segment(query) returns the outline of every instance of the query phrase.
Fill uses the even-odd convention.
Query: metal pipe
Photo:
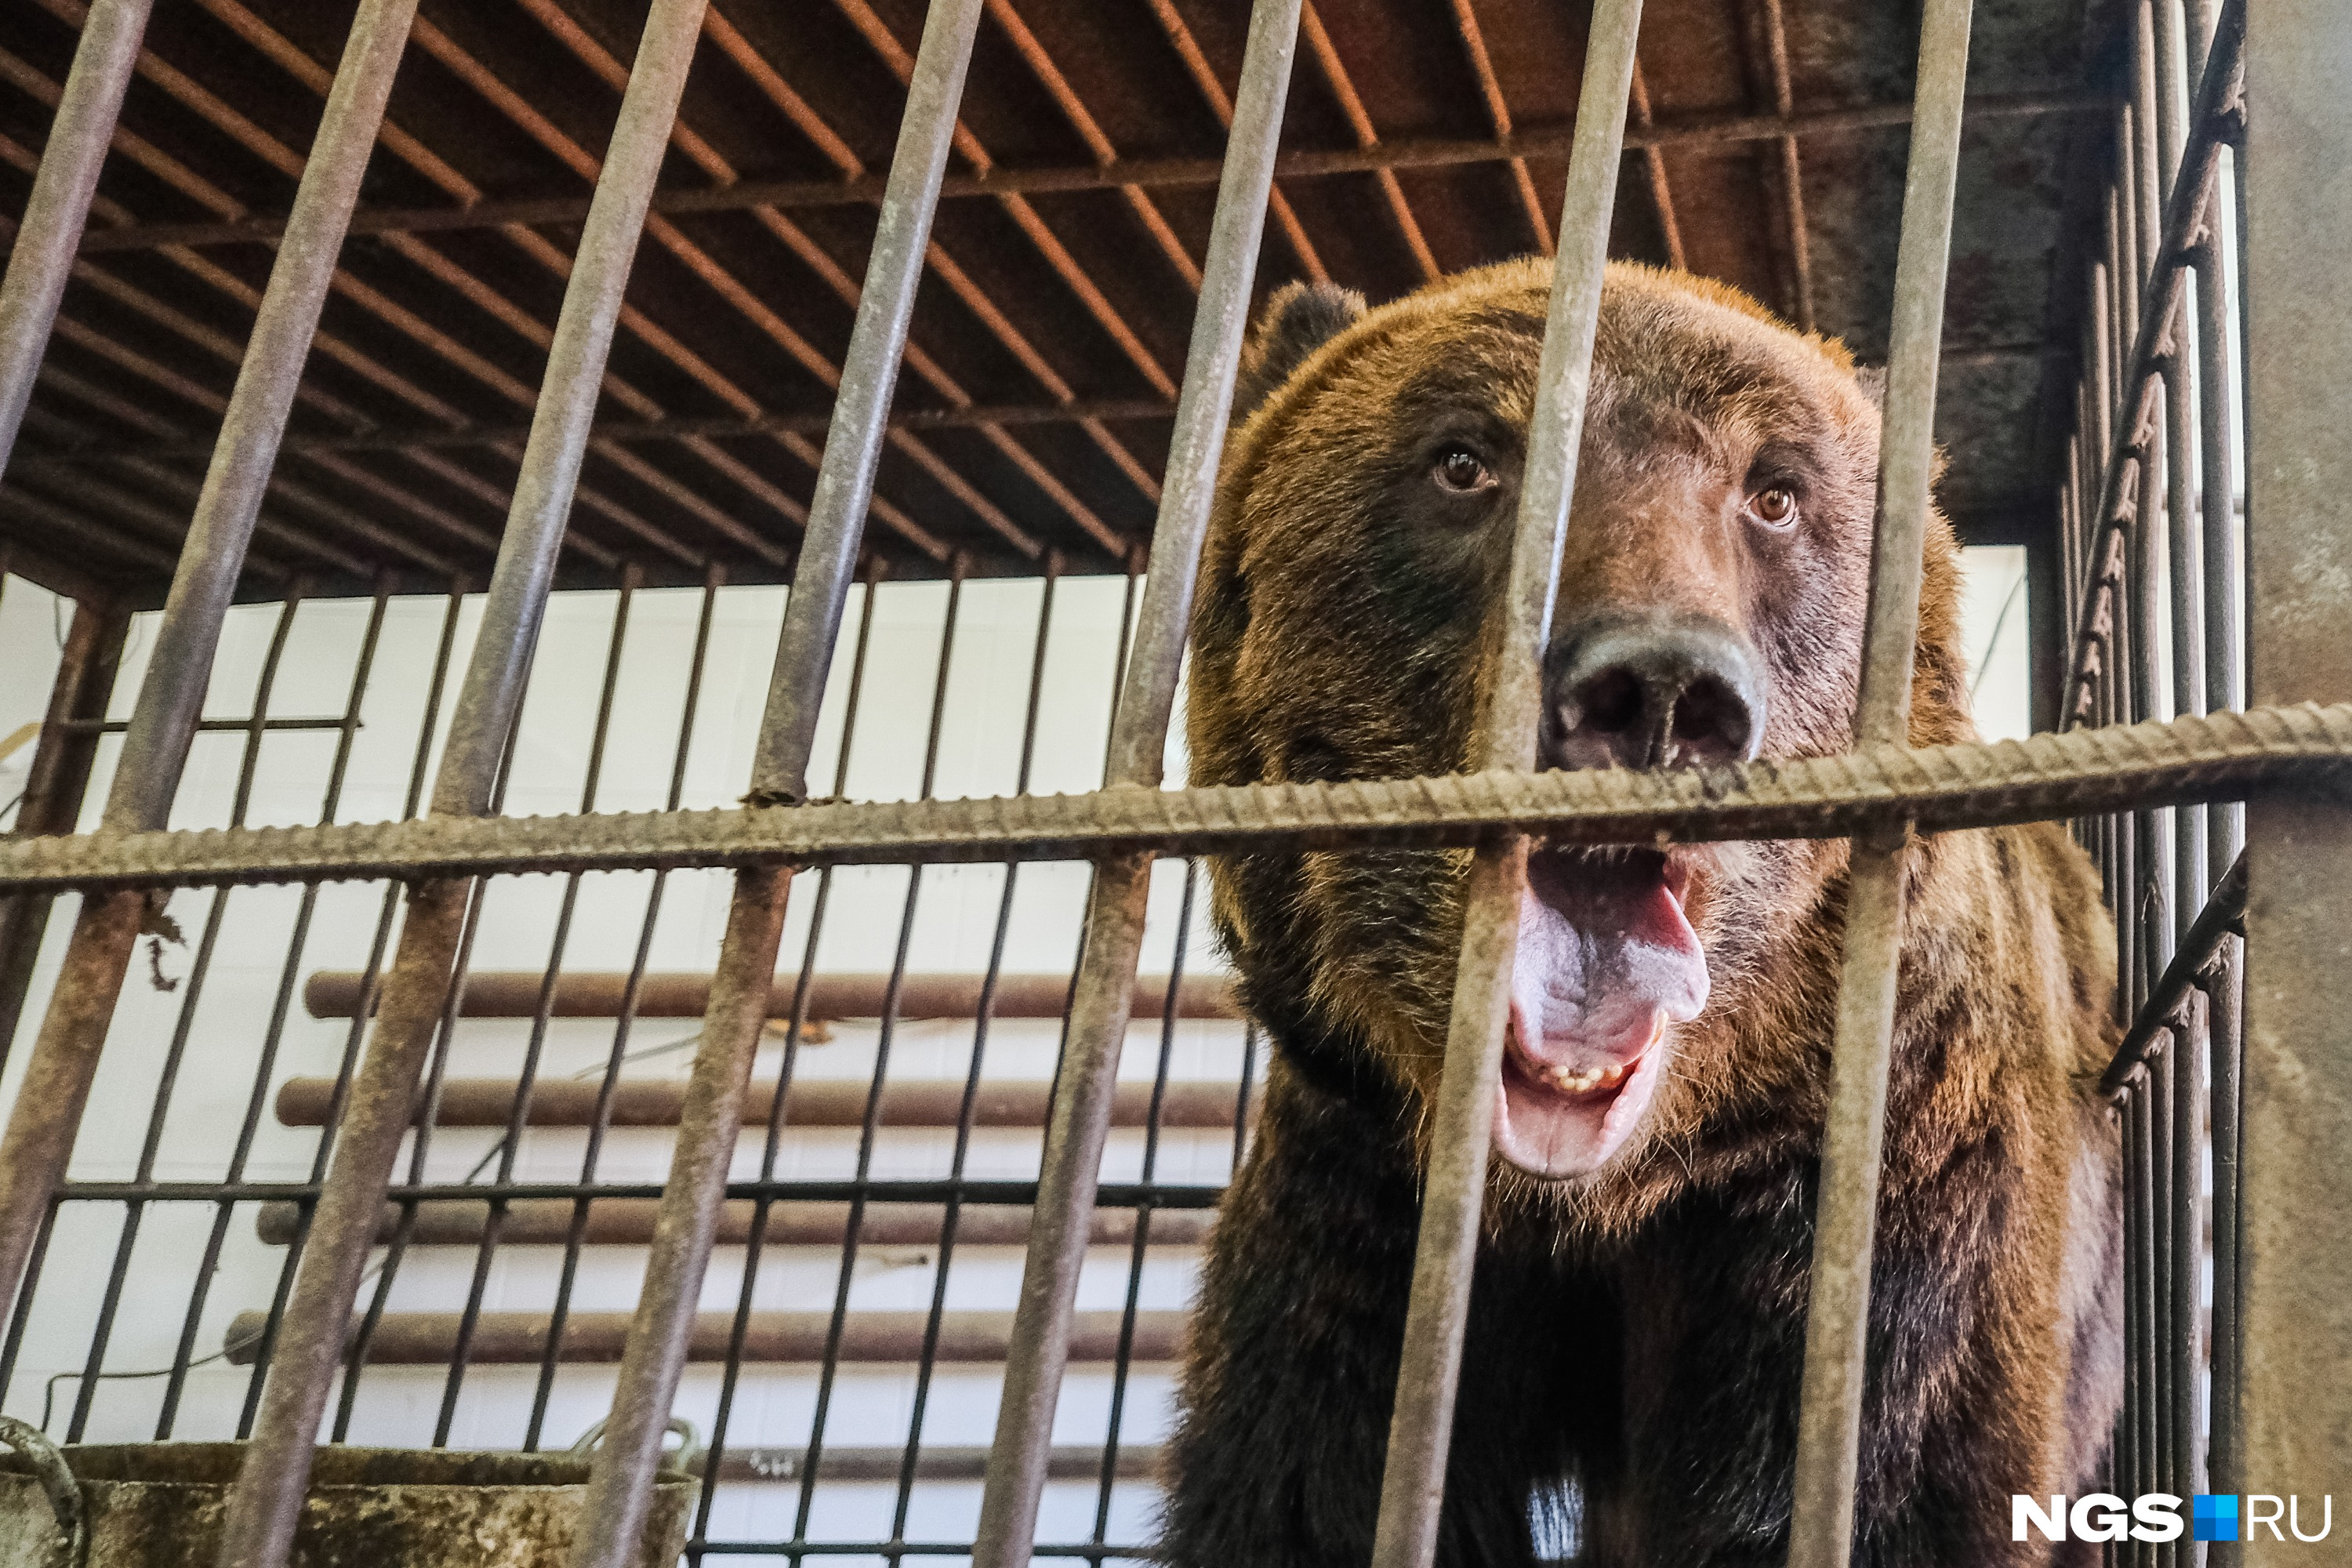
[[[1372,1557],[1376,1568],[1425,1568],[1435,1552],[1491,1136],[1528,840],[1515,834],[1481,847],[1467,873],[1464,937],[1457,964],[1442,1077],[1431,1117],[1428,1170]],[[1481,771],[1528,773],[1536,764],[1544,653],[1549,643],[1564,536],[1572,503],[1641,14],[1641,0],[1602,0],[1589,29],[1573,145],[1563,195],[1555,266],[1503,616],[1475,763]]]
[[[992,986],[986,973],[920,973],[904,976],[897,1002],[901,1017],[926,1019],[973,1019],[985,995],[992,1017],[1060,1019],[1066,1010],[1071,977],[1060,973],[1012,973],[997,975]],[[707,1012],[712,976],[704,973],[652,971],[638,975],[627,971],[571,971],[559,975],[546,1003],[550,1017],[614,1018],[626,1000],[635,1017],[701,1017]],[[1129,1015],[1157,1020],[1167,1004],[1183,1019],[1241,1017],[1230,976],[1188,975],[1170,1003],[1166,974],[1140,974],[1137,980]],[[467,975],[458,1009],[461,1017],[528,1018],[537,1012],[546,978],[540,971],[478,971]],[[879,1017],[889,979],[886,972],[813,975],[805,999],[805,1017],[824,1023]],[[303,985],[303,1002],[310,1016],[320,1018],[354,1017],[364,1000],[366,975],[360,970],[315,972]],[[771,1018],[787,1016],[794,1007],[794,997],[780,994],[771,998]]]
[[[797,803],[806,797],[805,769],[885,436],[884,420],[904,348],[982,0],[941,0],[928,12],[885,195],[776,657],[747,798],[761,806]],[[791,870],[757,868],[739,875],[646,1275],[603,1444],[596,1452],[572,1563],[579,1568],[615,1568],[635,1559],[741,1118],[744,1081],[765,1023]]]
[[[1259,0],[1254,7],[1170,450],[1137,636],[1125,662],[1107,767],[1108,794],[1156,795],[1192,604],[1199,552],[1210,515],[1274,173],[1276,146],[1299,31],[1302,0]],[[1040,1191],[973,1553],[976,1568],[1024,1568],[1030,1556],[1073,1305],[1140,944],[1151,869],[1148,855],[1118,855],[1097,860],[1066,1039],[1041,1169]]]
[[[5,278],[0,278],[0,473],[5,473],[73,264],[124,94],[138,58],[152,0],[94,0],[83,24],[71,67],[52,121],[43,156],[17,224]]]
[[[344,233],[397,66],[415,0],[368,0],[355,16],[333,95],[327,105],[220,429],[210,468],[192,519],[113,779],[103,821],[115,831],[156,830],[165,826],[207,688],[215,649]],[[14,1299],[52,1192],[68,1159],[144,910],[142,898],[123,894],[85,900],[0,1148],[0,1300]]]
[[[1907,824],[1893,824],[1853,842],[1831,1093],[1822,1153],[1790,1531],[1790,1568],[1843,1568],[1852,1555],[1874,1242],[1901,936]],[[1932,464],[1935,401],[1971,17],[1969,0],[1927,0],[1922,17],[1915,126],[1901,221],[1865,641],[1854,733],[1859,745],[1899,743],[1907,737]]]
[[[2346,955],[2345,888],[2352,884],[2352,816],[2340,798],[2260,799],[2249,805],[2242,1190],[2243,1479],[2308,1506],[2338,1485],[2352,1434],[2352,1254],[2337,1239],[2352,1206],[2352,977]],[[2313,195],[2339,190],[2352,160],[2352,34],[2334,14],[2290,0],[2245,0],[2245,131],[2248,475],[2247,572],[2258,588],[2250,610],[2250,700],[2263,702],[2352,690],[2352,605],[2342,587],[2352,569],[2352,449],[2341,437],[2352,416],[2352,283],[2342,259],[2352,247],[2352,204]],[[2306,1553],[2299,1544],[2256,1538],[2243,1547],[2248,1563],[2285,1564]]]
[[[487,808],[516,713],[585,447],[605,360],[644,217],[698,31],[703,0],[656,0],[567,289],[479,632],[435,784],[432,809],[440,816],[474,815]],[[413,888],[398,959],[386,983],[383,1012],[354,1083],[309,1242],[295,1277],[275,1363],[264,1389],[254,1439],[228,1503],[218,1559],[223,1568],[280,1568],[302,1503],[320,1415],[342,1352],[352,1297],[411,1108],[424,1053],[440,1023],[469,885],[445,879]]]

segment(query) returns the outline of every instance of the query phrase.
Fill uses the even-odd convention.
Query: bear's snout
[[[1742,636],[1711,617],[1685,613],[1613,609],[1589,612],[1558,634],[1546,658],[1541,763],[1551,768],[1704,766],[1749,760],[1756,755],[1764,726],[1766,696],[1758,658]]]

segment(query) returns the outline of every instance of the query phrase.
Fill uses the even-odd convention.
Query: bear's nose
[[[1556,637],[1546,659],[1541,764],[1560,769],[1723,764],[1755,757],[1764,723],[1765,696],[1755,657],[1740,635],[1712,618],[1663,612],[1603,612],[1582,617]]]

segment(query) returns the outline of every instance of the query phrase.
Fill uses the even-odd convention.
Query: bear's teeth
[[[1549,1075],[1556,1089],[1567,1094],[1586,1094],[1603,1088],[1614,1088],[1624,1079],[1629,1069],[1627,1065],[1616,1064],[1575,1070],[1563,1068],[1556,1068]]]

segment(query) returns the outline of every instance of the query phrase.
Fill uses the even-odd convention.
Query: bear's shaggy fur
[[[1543,1181],[1496,1160],[1461,1385],[1438,1561],[1454,1565],[1532,1563],[1530,1512],[1574,1489],[1586,1562],[1612,1568],[1780,1568],[1785,1558],[1817,1167],[1840,953],[1847,845],[1837,839],[1676,849],[1712,991],[1701,1015],[1667,1031],[1668,1063],[1639,1131],[1590,1174]],[[2011,1494],[2091,1491],[2120,1396],[2116,1135],[2093,1085],[2113,1046],[2111,939],[2089,862],[2054,825],[1928,836],[1912,851],[1874,1294],[1854,1562],[1863,1568],[2041,1564],[2078,1548],[2011,1542]],[[1170,1455],[1164,1552],[1186,1568],[1360,1568],[1369,1557],[1413,1252],[1426,1116],[1439,1069],[1460,930],[1464,852],[1292,852],[1233,856],[1213,866],[1214,914],[1249,1007],[1276,1043],[1255,1145],[1227,1198],[1206,1267]],[[1374,310],[1331,289],[1277,294],[1251,340],[1195,616],[1188,725],[1195,784],[1438,774],[1465,763],[1507,560],[1551,269],[1533,259],[1467,273]],[[1829,754],[1847,745],[1858,678],[1879,413],[1840,344],[1798,334],[1728,288],[1621,265],[1605,287],[1558,617],[1603,605],[1702,611],[1754,647],[1769,690],[1764,756]],[[1958,623],[1958,551],[1940,518],[1930,528],[1910,733],[1916,745],[1971,738]],[[1434,485],[1433,464],[1466,447],[1496,481],[1478,497]],[[1742,508],[1767,481],[1798,496],[1798,526],[1760,531]]]

